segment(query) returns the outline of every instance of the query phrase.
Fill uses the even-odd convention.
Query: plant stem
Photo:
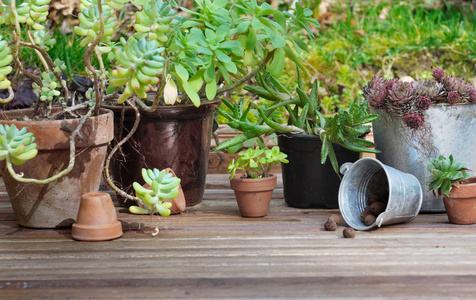
[[[23,178],[22,175],[17,174],[14,170],[9,156],[6,157],[6,165],[9,172],[12,177],[16,180],[20,182],[40,184],[46,184],[51,182],[69,173],[73,169],[75,162],[76,151],[75,146],[75,139],[76,137],[88,118],[91,116],[94,107],[91,107],[86,115],[83,116],[80,122],[77,127],[73,132],[70,137],[70,155],[68,167],[59,173],[55,175],[48,178],[42,180],[31,178]]]
[[[109,171],[110,163],[111,159],[115,153],[123,144],[129,140],[136,131],[138,127],[140,120],[140,113],[138,109],[134,104],[129,101],[131,100],[126,100],[126,103],[134,109],[136,117],[135,121],[131,130],[126,137],[121,140],[111,151],[108,156],[106,160],[105,169],[106,180],[111,188],[118,194],[124,198],[135,201],[139,203],[143,204],[141,200],[137,197],[132,196],[128,194],[116,186],[112,180],[110,174],[110,169]]]
[[[4,104],[7,103],[8,103],[13,99],[14,95],[14,94],[13,90],[11,86],[9,86],[8,89],[9,95],[8,97],[4,99],[0,97],[0,103]]]

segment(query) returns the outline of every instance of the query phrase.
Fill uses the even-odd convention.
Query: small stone
[[[355,230],[352,228],[348,227],[343,230],[343,234],[344,238],[354,238],[355,236]]]
[[[341,216],[337,214],[331,214],[328,219],[328,221],[334,221],[338,226],[341,222]]]
[[[327,221],[324,226],[325,230],[328,231],[335,231],[337,230],[337,226],[336,222],[332,221]]]
[[[370,206],[368,206],[363,209],[365,210],[361,212],[360,217],[361,221],[364,222],[366,216],[372,213],[370,211]]]
[[[381,202],[381,198],[379,194],[374,192],[370,194],[368,198],[368,205],[370,205],[376,202]]]
[[[365,225],[369,226],[375,223],[376,219],[376,217],[374,215],[370,214],[366,216],[364,220]]]
[[[385,203],[381,202],[376,202],[371,205],[370,206],[370,211],[374,216],[378,216],[379,215],[383,212],[385,211],[386,205]]]

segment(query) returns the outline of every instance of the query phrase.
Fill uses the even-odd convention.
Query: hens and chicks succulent
[[[411,82],[406,82],[395,79],[385,79],[381,77],[373,77],[363,89],[363,95],[372,107],[394,113],[402,118],[404,123],[409,127],[413,129],[418,129],[423,125],[424,119],[424,111],[428,109],[432,104],[443,103],[455,104],[471,102],[476,104],[476,90],[472,84],[467,82],[462,78],[446,74],[443,69],[437,68],[432,71],[433,79],[423,79],[419,81]]]

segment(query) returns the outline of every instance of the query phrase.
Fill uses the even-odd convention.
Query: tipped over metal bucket
[[[341,166],[340,171],[344,176],[340,185],[338,198],[340,211],[344,219],[349,226],[358,230],[368,230],[374,227],[406,222],[410,221],[418,215],[422,204],[423,196],[422,189],[419,180],[413,175],[399,171],[382,163],[376,159],[372,158],[363,158],[354,163],[346,163]],[[368,204],[366,204],[371,193],[376,193],[381,195],[388,194],[388,202],[385,211],[378,215],[375,222],[371,225],[367,225],[361,220],[360,215]]]

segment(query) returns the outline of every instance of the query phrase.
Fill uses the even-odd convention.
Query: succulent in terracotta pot
[[[427,166],[428,170],[432,175],[427,182],[429,185],[429,189],[438,195],[442,195],[447,214],[450,222],[457,224],[472,224],[476,223],[476,178],[471,176],[467,171],[469,171],[463,163],[459,163],[454,160],[453,155],[446,157],[441,155],[436,158],[433,158]]]

